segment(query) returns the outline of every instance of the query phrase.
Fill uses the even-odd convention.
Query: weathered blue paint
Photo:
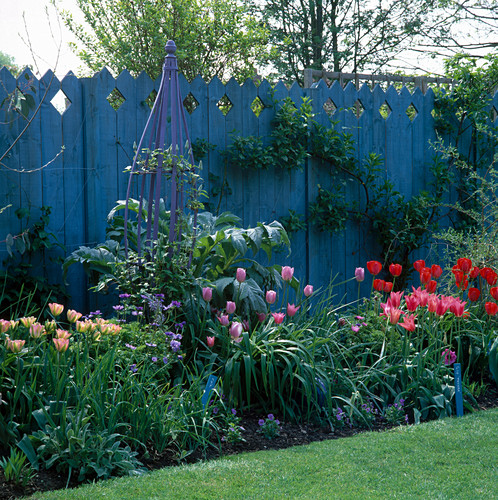
[[[330,98],[337,108],[332,118],[338,128],[354,135],[359,160],[372,151],[384,158],[384,174],[404,195],[413,196],[426,187],[431,179],[429,168],[434,154],[427,142],[435,139],[433,111],[434,93],[430,88],[424,95],[417,89],[412,95],[406,88],[382,90],[378,85],[372,90],[365,85],[358,89],[351,83],[344,90],[337,81],[329,88],[322,82],[309,89],[302,89],[297,85],[288,88],[281,82],[273,86],[265,80],[257,86],[249,80],[240,85],[233,78],[225,86],[217,77],[207,84],[199,76],[190,83],[180,76],[178,82],[183,100],[190,92],[199,104],[192,114],[185,114],[192,141],[203,139],[216,146],[202,161],[204,188],[207,192],[226,175],[233,194],[222,198],[219,211],[230,210],[241,216],[243,226],[253,225],[258,221],[270,222],[287,214],[290,208],[307,217],[309,202],[315,198],[318,184],[331,188],[336,181],[329,174],[330,169],[316,161],[309,160],[302,172],[285,170],[237,171],[223,161],[222,152],[232,140],[231,132],[262,137],[264,145],[270,144],[271,123],[278,107],[275,102],[290,96],[298,107],[303,96],[311,96],[316,120],[323,125],[333,126],[322,105]],[[42,204],[53,207],[49,229],[54,232],[70,252],[82,245],[95,245],[105,240],[106,216],[117,200],[125,198],[128,175],[122,172],[133,156],[133,142],[138,143],[150,111],[145,101],[153,89],[159,90],[159,80],[154,82],[144,73],[133,79],[126,70],[115,79],[106,69],[92,77],[79,79],[70,73],[60,82],[54,78],[44,103],[29,130],[3,161],[10,170],[3,168],[0,189],[2,206],[12,203],[13,207],[0,214],[0,235],[17,234],[22,230],[13,210],[28,204],[36,211]],[[331,275],[345,280],[354,276],[354,269],[378,255],[373,238],[366,229],[350,223],[342,234],[320,233],[314,226],[292,237],[292,255],[277,254],[272,261],[293,266],[297,277],[317,288],[327,286]],[[68,275],[73,306],[86,311],[99,307],[93,294],[87,295],[87,282],[81,270],[74,267]],[[11,124],[0,123],[0,155],[6,149],[26,123],[22,118]],[[49,101],[61,87],[71,102],[70,107],[60,116]],[[22,76],[18,82],[5,68],[0,73],[4,88],[0,87],[0,99],[25,80]],[[356,298],[357,285],[355,281],[335,289],[337,301],[348,291],[348,301]],[[63,144],[65,149],[62,155],[42,171],[30,174],[16,172],[21,168],[38,168],[57,154]],[[30,74],[37,91],[35,98],[39,103],[52,73],[48,73],[39,81]],[[107,97],[116,87],[126,100],[116,112],[110,105]],[[225,94],[234,106],[225,117],[217,104]],[[257,118],[249,107],[257,95],[266,106]],[[379,108],[385,101],[390,105],[391,113],[387,120],[380,115]],[[405,111],[411,103],[417,110],[417,117],[411,122]],[[351,199],[365,196],[355,187],[346,194]],[[356,117],[354,105],[358,99],[364,108],[360,118]],[[6,258],[5,247],[0,245],[0,259]],[[498,92],[494,97],[494,106],[498,110]],[[130,194],[135,198],[139,195],[135,186]],[[218,181],[210,181],[209,173],[217,176]],[[214,208],[219,204],[212,199]],[[365,293],[370,287],[365,283]]]

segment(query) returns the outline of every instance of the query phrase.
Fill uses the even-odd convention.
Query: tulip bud
[[[228,314],[232,314],[234,313],[236,309],[236,305],[235,302],[231,301],[227,301],[226,306],[226,310]]]
[[[64,352],[68,349],[69,343],[69,339],[65,338],[55,338],[53,339],[54,345],[55,347],[58,352]]]
[[[229,330],[230,336],[236,341],[240,338],[242,334],[243,328],[242,324],[238,322],[233,322]]]
[[[34,338],[40,338],[44,333],[44,327],[42,324],[38,323],[33,323],[29,328],[29,332],[31,337]]]
[[[212,298],[212,288],[208,287],[204,287],[203,289],[202,287],[202,296],[203,298],[206,302],[210,302]]]
[[[281,275],[283,280],[286,281],[291,281],[293,276],[294,270],[295,269],[288,266],[283,266],[282,268]]]
[[[51,303],[49,304],[48,304],[51,314],[55,317],[59,316],[63,311],[64,307],[62,304],[55,303]]]
[[[359,267],[355,269],[355,278],[357,282],[361,282],[364,281],[365,277],[365,272],[364,268],[360,267]]]
[[[67,318],[70,323],[74,323],[82,317],[82,313],[78,312],[74,310],[68,310],[67,313]]]
[[[207,336],[206,339],[207,339],[207,343],[208,347],[212,348],[214,345],[215,341],[215,337],[213,336]]]
[[[272,290],[270,290],[266,292],[266,300],[268,303],[269,304],[274,304],[276,300],[276,292]]]
[[[243,268],[237,268],[236,275],[236,280],[240,283],[244,282],[246,278],[246,270]]]
[[[313,286],[311,285],[307,285],[304,289],[304,295],[307,297],[311,296],[313,292]]]

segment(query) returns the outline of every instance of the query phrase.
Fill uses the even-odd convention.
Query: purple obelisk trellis
[[[194,168],[194,164],[184,110],[180,93],[178,78],[178,69],[175,43],[169,39],[165,47],[166,53],[159,90],[139,143],[132,166],[127,190],[124,223],[124,235],[125,253],[127,257],[129,248],[128,235],[129,202],[133,177],[138,174],[141,178],[137,223],[137,250],[139,258],[142,257],[142,228],[143,222],[142,213],[144,206],[147,181],[149,185],[147,207],[146,236],[145,247],[149,246],[149,258],[154,258],[153,243],[158,240],[161,187],[164,176],[167,175],[170,182],[170,222],[168,239],[171,253],[173,250],[171,246],[182,234],[177,234],[178,212],[184,208],[184,198],[182,178],[183,173],[178,163],[187,152],[189,164]],[[165,166],[165,158],[169,158]],[[166,153],[170,147],[170,154]]]

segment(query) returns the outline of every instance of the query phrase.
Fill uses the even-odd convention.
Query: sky
[[[54,69],[57,76],[62,77],[69,71],[77,72],[78,68],[82,65],[79,59],[68,46],[69,42],[74,41],[74,37],[58,18],[55,7],[51,5],[49,0],[0,0],[0,51],[14,57],[16,65],[21,66],[31,65],[35,74],[42,75],[49,69]],[[76,0],[57,0],[58,5],[64,9],[73,11],[77,20],[79,11],[76,6]],[[28,46],[32,46],[32,52]]]

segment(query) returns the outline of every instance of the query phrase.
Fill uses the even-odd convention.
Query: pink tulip
[[[74,323],[82,317],[82,313],[78,312],[74,310],[68,310],[67,313],[67,318],[70,323]]]
[[[68,331],[61,329],[57,329],[56,332],[56,337],[59,339],[69,339],[71,335]]]
[[[401,297],[403,296],[404,292],[400,291],[396,292],[391,292],[390,295],[389,300],[393,308],[399,308],[401,301]]]
[[[442,357],[444,357],[444,364],[448,366],[454,363],[457,359],[456,353],[455,352],[450,350],[451,349],[445,349],[442,354]]]
[[[285,313],[272,313],[272,315],[276,324],[280,324],[284,321],[285,315]]]
[[[52,338],[55,347],[58,352],[64,352],[68,349],[69,343],[69,339],[65,338],[54,338],[53,340]]]
[[[313,292],[313,286],[308,284],[304,289],[304,295],[307,297],[311,296]]]
[[[28,328],[36,322],[36,318],[32,316],[33,317],[26,317],[20,318],[20,321],[23,326],[27,328]]]
[[[360,267],[359,267],[355,269],[355,278],[357,282],[361,282],[364,281],[365,276],[365,272],[364,268]]]
[[[293,304],[288,304],[287,307],[287,314],[289,317],[293,317],[297,312],[299,310],[300,306],[297,306],[297,307]]]
[[[29,332],[31,337],[34,338],[40,338],[44,333],[44,327],[42,324],[38,323],[33,323],[29,328]]]
[[[10,329],[11,325],[10,321],[2,319],[0,321],[0,333],[4,333],[8,331]]]
[[[404,318],[403,322],[399,322],[398,324],[405,329],[412,332],[414,331],[416,327],[415,322],[417,315],[412,314],[410,315],[405,315]]]
[[[454,315],[458,317],[462,317],[464,313],[464,309],[466,302],[462,302],[457,299],[456,298],[450,306],[450,310]]]
[[[204,300],[205,301],[207,302],[211,301],[212,297],[212,288],[208,287],[204,287],[203,289],[202,287],[202,296]]]
[[[243,329],[243,327],[241,323],[237,322],[233,322],[229,330],[230,335],[232,339],[238,342],[242,341],[241,337]],[[237,339],[241,338],[240,339],[240,340]]]
[[[229,301],[227,301],[226,306],[226,310],[228,314],[232,314],[234,313],[236,309],[236,305],[235,302]]]
[[[405,301],[408,311],[413,312],[416,310],[419,305],[419,300],[416,295],[405,296]]]
[[[390,310],[389,316],[389,320],[391,324],[397,324],[399,320],[402,313],[402,310],[395,308],[394,308]]]
[[[229,316],[227,315],[222,315],[217,317],[219,321],[222,326],[228,326],[229,322]]]
[[[19,353],[22,349],[25,343],[25,340],[15,340],[7,339],[7,349],[14,353]]]
[[[59,316],[63,311],[64,307],[62,304],[55,303],[51,303],[49,304],[48,304],[51,314],[55,317]]]
[[[266,300],[268,303],[269,304],[274,304],[276,300],[276,292],[272,290],[270,290],[266,292]]]
[[[281,275],[283,280],[286,281],[291,281],[293,276],[294,270],[295,269],[288,266],[283,266],[282,268]]]
[[[257,313],[258,320],[261,324],[262,323],[266,320],[266,313],[262,312],[261,313]]]
[[[246,270],[243,268],[237,268],[236,275],[236,280],[240,283],[244,282],[246,278]]]
[[[207,336],[206,339],[207,339],[207,343],[208,347],[212,348],[214,345],[215,341],[215,337],[213,336]]]

